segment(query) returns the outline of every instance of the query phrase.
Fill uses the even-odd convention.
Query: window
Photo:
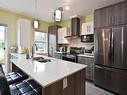
[[[38,51],[36,52],[41,53],[47,53],[47,33],[38,31],[35,31],[35,40],[34,41],[38,48]]]

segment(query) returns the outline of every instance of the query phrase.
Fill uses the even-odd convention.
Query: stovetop
[[[75,58],[77,56],[72,54],[71,54],[67,54],[63,56],[70,58]]]

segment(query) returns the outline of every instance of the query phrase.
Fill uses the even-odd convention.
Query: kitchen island
[[[12,64],[12,71],[16,67],[20,69],[30,76],[30,78],[34,79],[34,80],[42,86],[42,95],[85,95],[85,71],[86,65],[83,65],[58,59],[45,56],[41,56],[46,59],[50,59],[52,61],[46,62],[40,62],[30,59],[26,59],[26,56],[23,54],[16,54],[16,57],[10,60]],[[39,56],[41,55],[36,55]]]

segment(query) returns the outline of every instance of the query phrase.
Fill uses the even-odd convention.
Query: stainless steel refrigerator
[[[114,27],[102,28],[95,29],[95,64],[94,77],[94,81],[95,85],[99,86],[103,88],[121,95],[127,95],[127,26],[118,26]]]

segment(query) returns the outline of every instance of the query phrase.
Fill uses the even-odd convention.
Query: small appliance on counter
[[[63,46],[59,48],[59,51],[62,52],[67,52],[67,46]]]
[[[12,53],[16,53],[17,51],[17,46],[11,46],[10,49],[11,54]]]
[[[18,48],[18,53],[21,54],[23,53],[23,49],[25,49],[21,46],[19,47]]]

